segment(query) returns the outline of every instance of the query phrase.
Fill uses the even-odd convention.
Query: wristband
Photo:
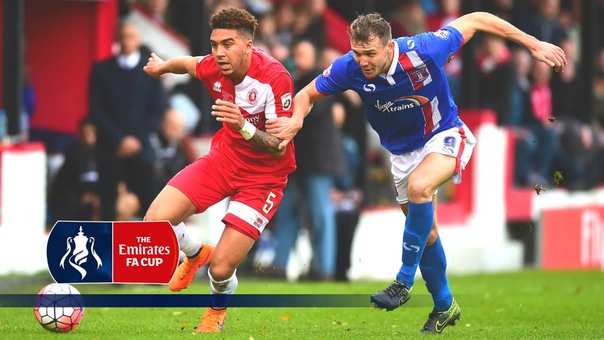
[[[256,127],[248,121],[246,120],[243,127],[239,130],[239,133],[243,136],[245,140],[247,140],[251,139],[254,135],[256,131]]]

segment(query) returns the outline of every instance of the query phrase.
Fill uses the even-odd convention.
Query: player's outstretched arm
[[[154,53],[152,53],[143,69],[146,73],[155,78],[157,78],[166,73],[183,74],[187,74],[197,79],[196,67],[199,57],[185,56],[178,57],[165,61],[163,60]]]
[[[463,37],[465,42],[469,41],[473,37],[475,33],[480,31],[492,34],[514,42],[526,47],[536,59],[547,64],[552,67],[557,71],[563,71],[567,62],[564,51],[559,47],[549,43],[539,40],[532,36],[527,34],[508,22],[492,14],[485,12],[474,12],[462,16],[451,22],[449,25],[459,30]]]
[[[291,118],[284,117],[268,120],[266,124],[267,132],[273,135],[282,141],[279,146],[279,148],[284,150],[286,145],[291,141],[298,131],[302,128],[304,119],[312,109],[313,103],[325,97],[325,95],[321,93],[316,89],[315,80],[313,80],[295,95],[293,102],[293,112]]]

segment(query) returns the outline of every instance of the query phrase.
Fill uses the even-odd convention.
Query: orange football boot
[[[176,292],[186,288],[192,281],[198,269],[211,261],[215,246],[207,244],[203,244],[198,254],[192,258],[186,257],[184,261],[178,267],[175,273],[168,284],[169,290]]]
[[[221,332],[226,318],[227,309],[216,310],[208,307],[205,311],[201,318],[201,321],[199,325],[196,330],[197,333],[208,333]]]

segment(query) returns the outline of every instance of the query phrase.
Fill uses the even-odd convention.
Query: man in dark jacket
[[[150,134],[155,131],[165,112],[165,92],[161,81],[148,76],[143,70],[147,56],[142,56],[140,50],[140,39],[137,27],[130,23],[125,22],[118,25],[117,38],[120,48],[120,54],[95,64],[91,72],[89,102],[91,116],[98,128],[98,137],[97,152],[101,206],[101,219],[106,220],[115,220],[115,202],[117,195],[117,183],[122,179],[137,196],[141,203],[140,211],[145,212],[156,194],[154,169],[155,153],[150,141]]]

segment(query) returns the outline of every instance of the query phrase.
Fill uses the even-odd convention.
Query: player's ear
[[[394,49],[394,44],[395,44],[394,40],[390,40],[388,41],[386,46],[389,51],[395,50]]]
[[[245,43],[245,54],[251,54],[253,46],[253,41],[251,39],[247,39]]]

